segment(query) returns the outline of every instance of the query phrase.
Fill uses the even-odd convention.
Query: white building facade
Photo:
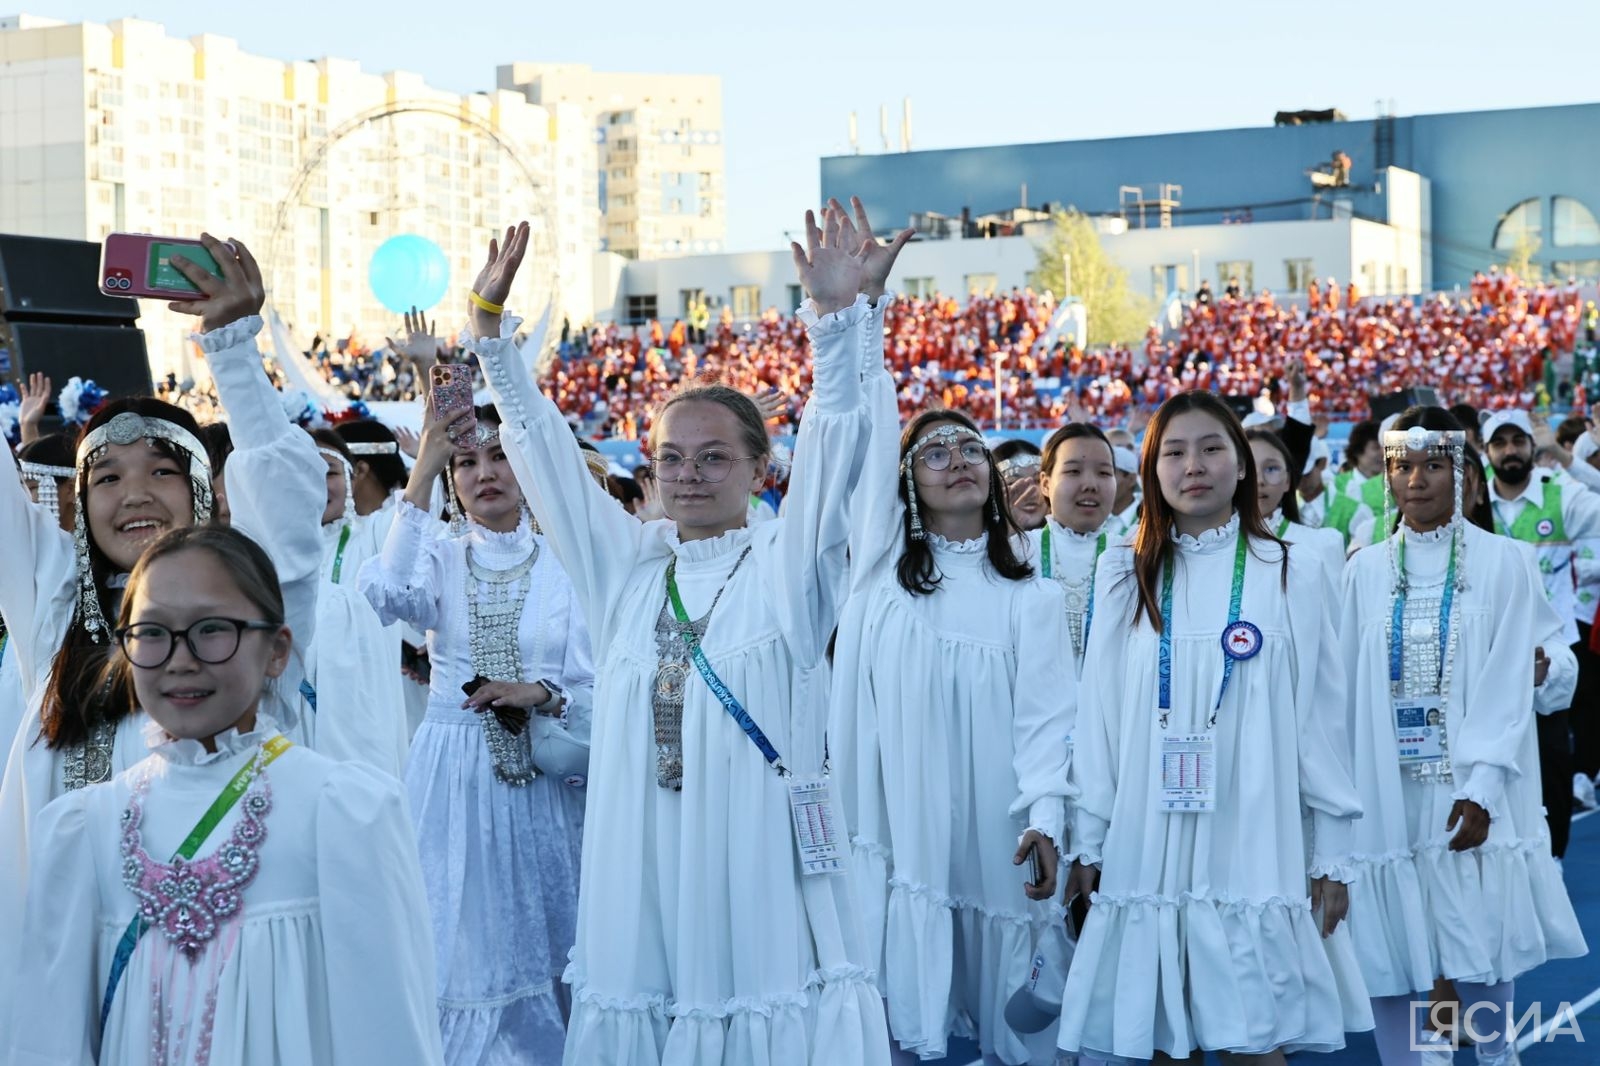
[[[103,26],[17,16],[0,20],[0,231],[98,242],[115,230],[193,237],[203,230],[249,243],[266,273],[270,299],[303,347],[316,334],[379,346],[399,328],[398,316],[382,307],[366,282],[372,254],[388,237],[411,232],[435,241],[450,264],[449,287],[438,307],[440,331],[454,331],[462,317],[462,296],[479,268],[488,238],[509,222],[528,217],[537,229],[534,260],[548,265],[525,278],[514,300],[524,310],[555,298],[557,320],[590,318],[598,231],[596,150],[590,121],[572,105],[536,106],[519,93],[503,91],[465,96],[434,90],[413,73],[367,73],[351,61],[286,62],[243,53],[232,39],[213,36],[173,38],[157,23],[126,18]],[[148,300],[141,307],[154,373],[189,368],[185,335],[192,322]]]

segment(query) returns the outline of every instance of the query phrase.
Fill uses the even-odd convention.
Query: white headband
[[[347,447],[351,454],[356,456],[373,455],[397,455],[399,451],[398,443],[392,442],[347,442]]]
[[[1001,475],[1008,478],[1014,474],[1024,474],[1029,471],[1039,469],[1042,465],[1042,457],[1028,453],[1019,453],[998,463],[997,468]]]

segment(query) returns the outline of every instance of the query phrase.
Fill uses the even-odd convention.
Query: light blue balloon
[[[449,264],[446,256],[435,242],[416,234],[402,234],[386,240],[375,252],[369,264],[369,285],[374,295],[391,313],[402,314],[414,307],[426,311],[438,304],[447,292],[449,280]]]

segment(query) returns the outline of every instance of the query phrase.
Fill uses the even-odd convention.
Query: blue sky
[[[343,57],[376,71],[405,68],[458,93],[493,88],[495,66],[518,60],[581,62],[606,70],[712,73],[723,77],[730,249],[779,248],[818,193],[818,158],[848,151],[848,114],[859,111],[864,150],[878,151],[878,105],[888,102],[895,131],[902,97],[913,100],[913,147],[925,148],[1070,139],[1269,124],[1276,109],[1337,107],[1353,118],[1371,117],[1380,98],[1402,115],[1600,100],[1594,57],[1600,46],[1600,2],[1566,0],[1518,5],[1470,0],[1445,6],[1393,0],[1187,2],[986,4],[945,0],[891,0],[887,3],[642,2],[552,3],[547,0],[359,3],[354,0],[277,0],[211,5],[163,0],[58,3],[12,0],[30,14],[101,22],[132,15],[163,23],[174,36],[209,32],[236,38],[244,50],[277,58]]]

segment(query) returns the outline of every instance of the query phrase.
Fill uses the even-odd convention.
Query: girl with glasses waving
[[[576,945],[565,976],[574,997],[564,1060],[570,1064],[747,1064],[886,1063],[887,1042],[849,885],[847,845],[824,777],[827,647],[843,594],[848,504],[868,430],[861,385],[864,370],[881,366],[885,281],[908,231],[881,247],[864,220],[831,203],[819,227],[808,213],[806,246],[793,249],[810,328],[815,387],[802,419],[784,517],[748,527],[749,499],[766,477],[769,446],[762,417],[752,400],[722,385],[696,386],[673,396],[655,415],[649,433],[667,519],[640,523],[592,480],[562,413],[531,384],[513,339],[519,320],[501,314],[529,240],[525,222],[494,243],[472,294],[470,347],[476,351],[500,410],[505,451],[553,550],[571,576],[593,637],[598,669]]]
[[[1053,1062],[1055,1049],[1046,1034],[1027,1042],[1007,1026],[1003,1013],[1009,995],[1027,980],[1037,937],[1063,935],[1052,903],[1067,791],[1067,752],[1076,698],[1061,591],[1020,557],[1024,544],[1010,516],[1003,478],[972,421],[958,411],[930,410],[914,418],[900,434],[890,375],[881,370],[872,377],[873,446],[852,506],[851,593],[838,635],[830,741],[856,845],[857,874],[898,1062],[945,1055],[950,1034],[974,1031],[987,1063]]]
[[[360,763],[336,762],[288,741],[267,697],[284,676],[293,646],[281,589],[267,553],[242,534],[221,528],[190,527],[166,533],[145,551],[129,577],[113,632],[117,649],[101,676],[121,701],[144,709],[150,743],[147,756],[109,781],[71,792],[48,807],[38,822],[25,925],[31,932],[14,957],[18,986],[0,1033],[0,1057],[16,1062],[187,1063],[440,1062],[439,1035],[428,1014],[434,953],[415,916],[424,906],[421,875],[398,783]]]

